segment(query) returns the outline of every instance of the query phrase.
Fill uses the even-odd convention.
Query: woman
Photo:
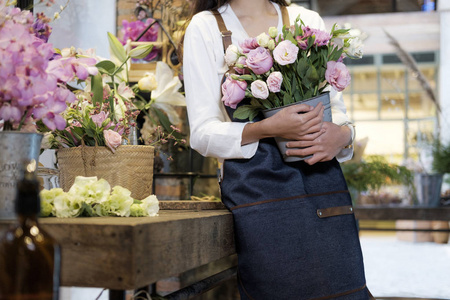
[[[350,198],[338,161],[348,160],[352,155],[353,130],[348,121],[341,95],[335,91],[331,90],[333,122],[322,122],[323,106],[310,107],[304,104],[286,108],[272,117],[254,122],[241,122],[230,118],[221,100],[221,82],[224,74],[228,69],[224,61],[227,31],[231,31],[231,42],[237,46],[247,38],[256,36],[272,27],[277,27],[280,33],[284,22],[292,23],[299,14],[307,26],[324,29],[324,22],[317,13],[300,7],[289,7],[283,17],[286,4],[284,0],[273,1],[263,0],[235,0],[203,1],[194,1],[193,16],[187,29],[184,40],[183,68],[188,115],[191,131],[190,146],[203,155],[215,157],[224,162],[221,185],[222,201],[232,212],[234,217],[238,263],[238,282],[241,299],[355,299],[370,299],[366,286],[361,251]],[[303,149],[289,149],[287,155],[313,156],[302,162],[284,163],[274,141],[275,135],[291,140],[287,147]]]

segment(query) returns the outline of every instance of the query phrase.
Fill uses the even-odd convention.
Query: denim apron
[[[251,159],[227,159],[223,164],[223,176],[220,184],[222,201],[233,214],[236,248],[238,259],[238,284],[241,300],[320,300],[325,299],[358,300],[374,299],[366,287],[362,255],[357,228],[349,192],[339,164],[336,159],[326,162],[317,163],[311,166],[302,161],[285,163],[273,138],[261,139],[256,153]],[[231,32],[227,30],[218,10],[213,11],[223,38],[223,50],[231,43]],[[289,18],[286,7],[281,6],[284,24],[289,25]],[[226,107],[228,115],[233,122],[245,122],[233,118],[233,109]],[[245,98],[239,105],[249,104]]]
[[[256,154],[250,159],[227,159],[223,165],[223,177],[221,183],[221,194],[223,203],[233,213],[238,265],[238,284],[242,300],[249,299],[261,300],[326,299],[364,300],[370,298],[365,283],[364,268],[357,227],[353,212],[351,200],[340,166],[336,159],[326,162],[317,163],[311,166],[302,161],[288,163],[284,162],[273,138],[261,139]],[[227,107],[231,117],[233,110]],[[234,122],[243,122],[234,118]]]

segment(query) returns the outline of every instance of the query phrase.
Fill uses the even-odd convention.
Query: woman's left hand
[[[314,156],[304,161],[310,165],[312,165],[318,162],[328,161],[332,159],[347,145],[348,145],[351,138],[351,130],[346,126],[340,126],[330,122],[324,122],[321,130],[321,134],[313,140],[309,141],[304,140],[300,141],[291,141],[287,143],[288,151],[285,153],[289,156],[307,156],[312,155]],[[301,149],[291,149],[293,148],[303,148]]]

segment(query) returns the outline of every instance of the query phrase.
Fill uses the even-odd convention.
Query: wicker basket
[[[152,194],[153,171],[154,155],[154,147],[141,145],[120,145],[113,154],[107,147],[91,147],[85,146],[59,149],[57,153],[60,187],[67,192],[72,185],[76,176],[84,176],[88,177],[93,176],[107,180],[112,187],[119,185],[130,190],[133,198],[141,200]]]

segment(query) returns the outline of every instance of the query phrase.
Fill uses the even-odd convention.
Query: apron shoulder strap
[[[283,23],[284,26],[289,27],[290,25],[290,23],[289,14],[286,6],[280,6],[281,11],[282,15],[282,19]]]
[[[212,12],[215,17],[220,31],[222,36],[224,52],[225,52],[228,47],[228,46],[232,44],[231,35],[232,37],[232,32],[228,30],[220,13],[216,10],[212,10]]]

